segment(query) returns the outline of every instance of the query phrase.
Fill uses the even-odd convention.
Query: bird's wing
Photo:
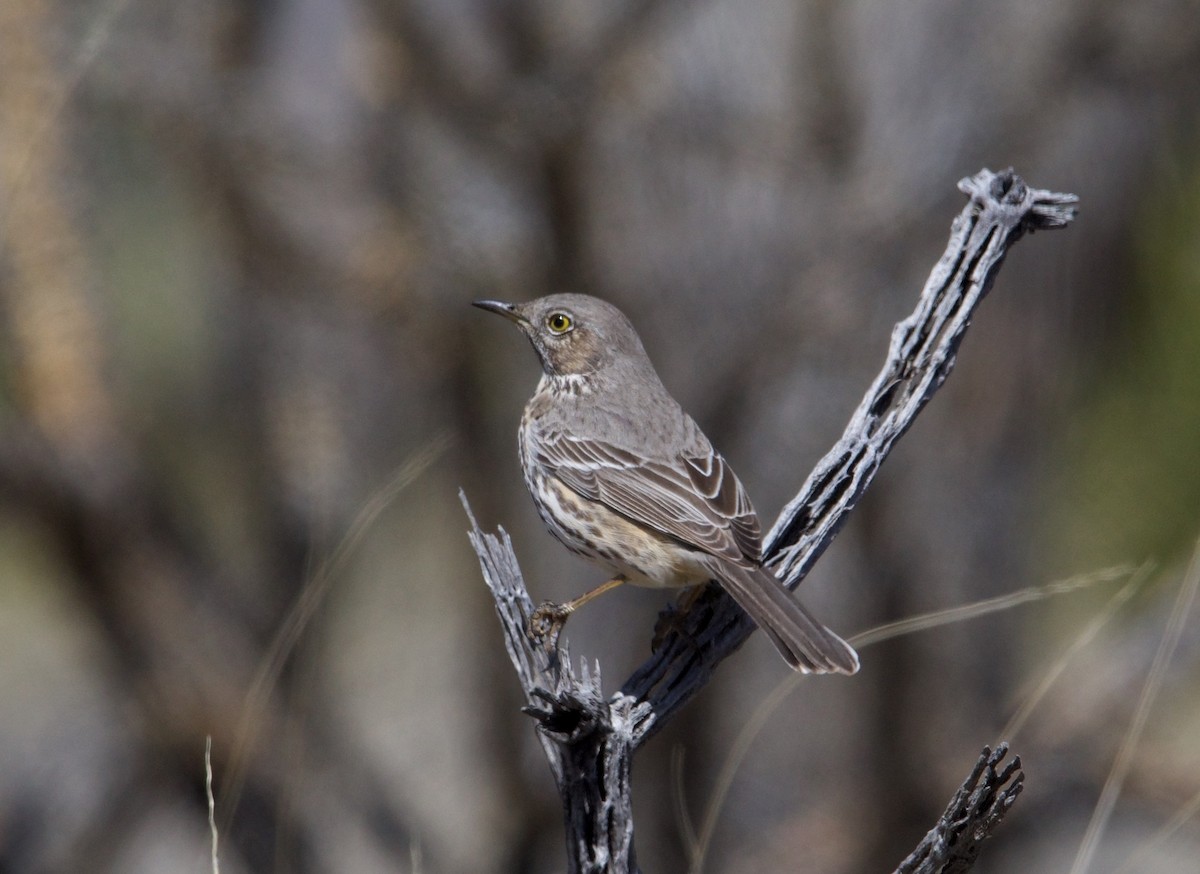
[[[596,501],[630,519],[705,552],[733,560],[759,562],[761,550],[761,532],[759,520],[740,481],[721,455],[710,448],[694,455],[684,454],[668,461],[648,461],[633,452],[602,441],[551,433],[538,443],[539,460],[567,486],[590,500]]]

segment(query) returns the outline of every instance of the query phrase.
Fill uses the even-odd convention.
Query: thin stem
[[[215,819],[215,799],[213,789],[213,773],[211,759],[212,736],[207,734],[205,745],[205,783],[208,811],[208,821],[211,837],[211,862],[212,874],[219,874],[218,843],[218,831]]]
[[[1095,855],[1102,834],[1118,799],[1151,708],[1160,690],[1165,673],[1179,641],[1198,588],[1200,588],[1200,542],[1198,542],[1187,574],[1182,582],[1153,662],[1147,676],[1132,720],[1101,793],[1069,874],[1082,874],[1087,871]]]
[[[1095,616],[1065,651],[1046,672],[1034,690],[1027,697],[1002,731],[1001,736],[1010,741],[1020,732],[1028,718],[1074,657],[1087,646],[1141,587],[1148,578],[1153,569],[1153,564],[1147,561],[1131,578],[1127,584],[1117,591],[1107,603],[1102,611]]]

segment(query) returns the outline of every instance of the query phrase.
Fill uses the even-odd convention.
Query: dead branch
[[[985,746],[972,771],[952,799],[943,815],[918,846],[899,866],[893,874],[960,874],[969,870],[978,856],[981,845],[999,824],[1023,789],[1024,777],[1019,756],[1014,756],[1000,771],[996,770],[1009,751],[1007,743],[1001,742],[994,751]]]
[[[484,534],[471,516],[471,540],[497,605],[507,648],[527,698],[525,710],[538,720],[539,736],[561,793],[566,819],[569,872],[636,872],[629,780],[633,752],[706,683],[719,663],[743,643],[755,626],[717,586],[711,586],[684,615],[675,617],[656,651],[625,681],[617,695],[604,698],[598,665],[574,670],[566,644],[552,654],[531,643],[525,631],[533,607],[507,534]],[[764,546],[764,559],[791,589],[800,583],[837,534],[894,445],[950,374],[959,345],[977,307],[990,289],[1009,247],[1029,231],[1065,227],[1074,217],[1076,196],[1029,188],[1011,169],[996,174],[986,169],[958,183],[970,201],[953,223],[947,248],[929,276],[913,313],[894,327],[886,361],[835,446],[823,458],[768,533]],[[993,769],[1008,749],[1002,745],[994,755],[989,750],[932,835],[937,838],[922,859],[938,858],[944,848],[971,847],[970,854],[952,852],[941,867],[913,867],[912,871],[964,871],[1021,789],[1021,774],[1003,789],[1018,767],[1017,760],[997,776]]]

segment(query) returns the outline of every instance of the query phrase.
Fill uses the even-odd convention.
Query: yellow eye
[[[573,328],[573,323],[571,318],[566,313],[560,312],[554,312],[547,317],[545,322],[546,326],[553,334],[560,335],[567,333]]]

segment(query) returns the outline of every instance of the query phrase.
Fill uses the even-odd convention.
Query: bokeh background
[[[1027,764],[1028,786],[977,871],[1068,871],[1138,701],[1200,526],[1200,12],[1194,0],[1023,2],[771,0],[2,0],[0,25],[0,872],[190,872],[210,870],[203,748],[211,735],[224,872],[558,872],[565,866],[557,802],[466,537],[461,486],[484,527],[510,530],[536,598],[566,598],[601,579],[543,533],[519,479],[514,430],[538,373],[530,349],[508,325],[467,305],[575,289],[607,297],[632,316],[667,384],[732,461],[768,523],[840,433],[945,241],[962,175],[1013,165],[1031,184],[1081,195],[1075,226],[1020,242],[968,334],[954,375],[907,436],[804,589],[806,603],[843,633],[1108,567],[1155,562],[1131,597],[1096,631],[1123,579],[866,648],[859,677],[805,680],[764,723],[723,789],[719,777],[739,734],[788,673],[758,634],[635,763],[639,856],[646,871],[687,871],[691,855],[680,809],[697,825],[720,802],[704,871],[888,872],[919,841],[985,744],[994,742],[1056,663],[1062,673],[1009,739]],[[1166,668],[1090,871],[1196,871],[1200,824],[1189,812],[1200,788],[1200,633],[1192,617]],[[568,628],[574,653],[598,660],[611,690],[645,655],[662,594],[628,589],[591,604]]]

